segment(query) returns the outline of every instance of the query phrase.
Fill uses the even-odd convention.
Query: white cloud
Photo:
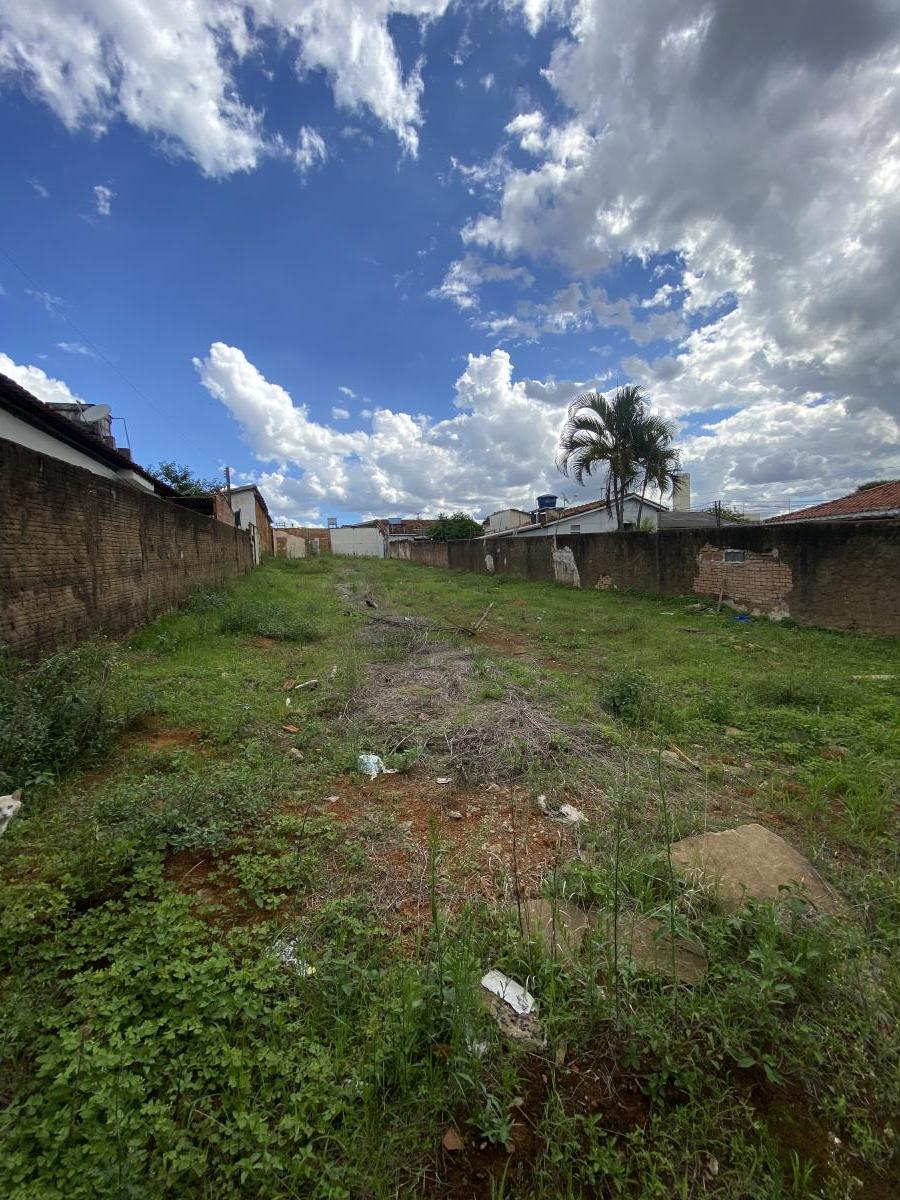
[[[331,409],[331,415],[334,420],[347,420],[351,416],[350,412],[345,408],[334,406]]]
[[[61,341],[56,343],[57,347],[67,353],[89,357],[96,357],[94,352],[91,348],[80,342]]]
[[[827,410],[838,423],[874,406],[896,412],[900,391],[900,114],[900,9],[870,0],[799,0],[789,5],[708,4],[706,0],[655,0],[636,7],[630,0],[610,0],[601,6],[585,2],[569,6],[570,31],[554,48],[546,76],[571,117],[552,127],[539,112],[519,113],[506,128],[539,162],[523,170],[493,156],[488,177],[496,193],[498,164],[504,173],[496,204],[463,231],[468,245],[507,255],[512,260],[549,260],[590,281],[625,257],[651,262],[654,256],[674,252],[682,265],[656,264],[656,279],[670,270],[669,283],[646,303],[654,311],[646,325],[594,289],[585,292],[599,323],[617,324],[638,341],[658,337],[679,339],[667,357],[654,363],[633,358],[627,367],[670,415],[734,405],[762,416],[761,400],[804,406],[816,397],[838,404]],[[497,316],[507,334],[519,323],[544,331],[541,312]],[[547,19],[547,4],[525,5],[531,24]],[[688,334],[680,310],[708,322],[702,330]],[[808,436],[823,434],[814,422]]]
[[[298,76],[322,70],[329,81],[336,104],[347,111],[368,110],[411,154],[417,151],[422,89],[421,63],[404,73],[389,27],[389,19],[400,13],[424,23],[442,16],[450,0],[357,0],[352,5],[329,0],[241,0],[148,0],[140,5],[94,0],[46,0],[38,6],[29,0],[4,0],[0,40],[0,74],[16,79],[51,108],[70,130],[85,129],[99,135],[120,118],[158,139],[164,147],[193,159],[205,174],[218,177],[253,168],[268,154],[283,154],[283,137],[265,128],[264,113],[239,95],[238,67],[263,61],[268,49],[267,32],[293,52]],[[320,154],[305,164],[300,143],[301,169],[320,161]]]
[[[517,282],[528,288],[534,283],[533,275],[525,268],[486,262],[476,255],[467,255],[462,259],[451,263],[442,282],[428,293],[431,298],[451,300],[462,311],[476,309],[479,305],[478,290],[484,283]]]
[[[343,385],[339,385],[337,390],[344,394],[349,399],[357,399],[357,394],[350,387]]]
[[[266,495],[280,515],[291,516],[316,509],[374,514],[424,512],[461,508],[480,513],[508,505],[530,505],[537,492],[560,489],[562,482],[553,465],[557,434],[572,396],[591,384],[513,379],[512,361],[504,350],[470,357],[456,384],[453,415],[443,421],[382,408],[373,411],[371,432],[342,432],[313,421],[304,403],[295,403],[285,389],[267,380],[238,348],[214,342],[205,358],[194,361],[204,385],[240,423],[243,438],[259,460],[275,464],[277,487]]]
[[[100,217],[106,217],[110,215],[112,201],[115,197],[115,192],[107,186],[103,185],[95,185],[93,190],[96,212]]]
[[[84,403],[64,382],[48,376],[41,368],[31,365],[20,365],[5,353],[0,352],[0,373],[12,379],[37,398],[45,402],[77,402]]]
[[[33,190],[40,198],[45,199],[49,198],[50,194],[49,190],[39,181],[31,177],[28,181]]]
[[[325,141],[317,131],[307,126],[303,126],[299,132],[297,145],[292,154],[293,162],[302,175],[308,173],[311,169],[325,161],[328,156],[328,152]]]

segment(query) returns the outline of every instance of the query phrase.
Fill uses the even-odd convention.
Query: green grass
[[[375,560],[268,563],[224,592],[204,592],[121,647],[88,647],[32,667],[4,665],[0,762],[5,787],[24,786],[26,804],[0,841],[0,1159],[10,1200],[207,1200],[408,1196],[716,1198],[769,1200],[896,1195],[900,1004],[897,818],[898,680],[853,680],[854,675],[900,675],[898,643],[697,612],[693,602],[516,583]],[[453,841],[434,809],[408,884],[428,915],[411,937],[382,898],[407,815],[379,805],[379,791],[351,787],[358,751],[393,752],[410,803],[442,767],[440,737],[399,745],[397,735],[422,729],[420,712],[391,725],[359,717],[359,697],[434,645],[417,625],[360,637],[371,614],[356,601],[371,592],[382,614],[426,616],[440,626],[470,626],[494,602],[477,644],[460,703],[467,721],[514,690],[560,722],[593,732],[606,749],[584,804],[591,818],[546,873],[541,890],[600,913],[643,912],[704,946],[710,968],[694,988],[635,971],[612,942],[596,939],[571,963],[523,933],[504,864],[506,895],[464,903],[456,888],[503,855]],[[811,920],[799,904],[729,913],[670,874],[666,850],[671,838],[752,819],[778,827],[849,901],[848,920]],[[528,1051],[502,1038],[478,1000],[478,978],[491,965],[509,972],[538,998],[547,1047]],[[553,765],[488,758],[483,771],[517,787],[521,815],[539,791],[554,802],[568,795],[565,747]],[[657,777],[658,751],[675,746],[699,767]],[[340,824],[330,818],[328,796],[339,789],[360,815]],[[453,1124],[466,1149],[445,1154],[440,1138]],[[484,785],[450,794],[493,802]],[[278,955],[286,944],[304,969],[290,969]]]

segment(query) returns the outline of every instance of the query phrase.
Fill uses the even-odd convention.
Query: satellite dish
[[[84,422],[91,424],[101,422],[110,416],[111,412],[110,406],[105,404],[99,404],[90,406],[83,410],[81,415]]]

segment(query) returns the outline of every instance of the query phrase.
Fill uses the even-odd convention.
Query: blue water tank
[[[557,504],[557,495],[546,494],[537,496],[538,510],[545,510],[555,508]]]

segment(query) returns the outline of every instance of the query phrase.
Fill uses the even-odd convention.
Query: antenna
[[[83,421],[89,424],[99,423],[109,417],[111,413],[111,409],[109,405],[103,404],[95,404],[87,407],[81,410],[81,417]]]

